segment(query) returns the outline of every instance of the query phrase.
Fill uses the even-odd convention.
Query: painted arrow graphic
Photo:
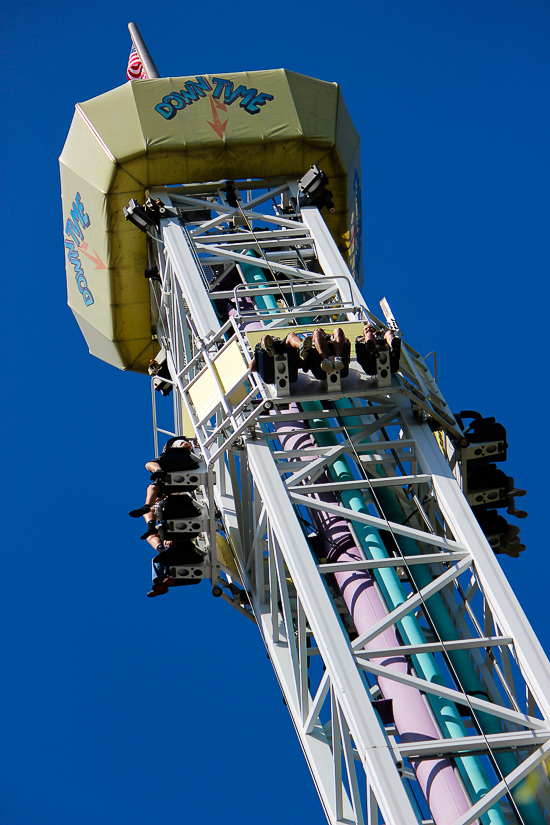
[[[210,97],[212,112],[214,123],[207,121],[207,123],[211,126],[221,139],[223,139],[228,119],[222,124],[219,117],[216,106],[223,111],[227,111],[225,104],[214,100],[212,96]]]
[[[101,260],[94,249],[95,255],[92,255],[86,251],[88,249],[88,245],[86,242],[82,242],[79,247],[79,251],[95,263],[95,269],[109,269]]]

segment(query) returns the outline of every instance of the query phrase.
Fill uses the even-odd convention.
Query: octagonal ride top
[[[289,177],[299,180],[312,164],[318,164],[329,177],[336,212],[324,215],[329,228],[358,283],[362,280],[360,227],[361,223],[359,138],[344,103],[339,86],[284,70],[265,71],[133,81],[78,106],[60,158],[68,300],[92,354],[120,368],[143,372],[158,349],[153,337],[149,287],[143,271],[148,267],[146,236],[124,219],[122,209],[132,197],[142,202],[149,187],[228,179]]]

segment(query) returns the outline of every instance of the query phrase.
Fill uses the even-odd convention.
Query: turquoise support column
[[[250,284],[255,284],[266,283],[267,279],[264,274],[262,268],[250,264],[241,264],[241,268],[246,281]],[[279,311],[279,309],[275,296],[271,295],[259,295],[253,297],[258,309]],[[245,254],[253,258],[258,256],[252,249]]]
[[[241,268],[246,281],[251,284],[258,283],[258,284],[268,282],[263,270],[259,267],[250,264],[242,264]],[[262,296],[258,295],[254,299],[259,309],[280,311],[275,296],[271,295]],[[298,321],[299,325],[310,327],[313,323],[313,317],[304,317]],[[296,304],[299,305],[304,302],[301,293],[295,293]],[[246,254],[252,257],[258,257],[253,250],[249,250]]]

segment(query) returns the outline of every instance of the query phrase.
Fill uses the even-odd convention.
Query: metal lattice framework
[[[488,543],[432,430],[449,442],[463,435],[424,361],[412,347],[404,344],[399,373],[383,388],[352,360],[349,377],[333,387],[302,375],[283,396],[248,368],[254,345],[263,333],[336,324],[355,334],[367,320],[386,328],[368,309],[317,209],[297,209],[295,181],[237,181],[237,206],[228,204],[226,182],[200,183],[150,192],[176,208],[179,216],[162,219],[159,232],[151,232],[150,255],[160,274],[152,289],[159,340],[166,351],[174,393],[174,432],[192,431],[209,471],[211,581],[237,610],[256,622],[263,638],[329,822],[398,825],[427,822],[467,825],[476,822],[541,824],[549,821],[550,683],[548,662]],[[429,711],[436,735],[429,738],[405,736],[396,718],[384,720],[379,697],[395,696],[392,685],[408,689]],[[467,802],[454,814],[421,779],[423,769],[449,765]],[[360,583],[380,612],[367,629],[358,630],[344,589]],[[324,528],[328,524],[351,536],[355,555],[342,560]],[[215,553],[215,531],[225,532],[232,549],[231,561]],[[233,308],[220,320],[220,305]],[[252,264],[257,277],[245,276]]]

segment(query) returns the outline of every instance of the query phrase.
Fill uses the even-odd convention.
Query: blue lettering
[[[68,256],[70,262],[74,264],[74,261],[80,260],[77,253],[75,250],[75,245],[74,240],[67,238],[65,241],[65,245],[69,251]]]
[[[198,95],[196,90],[191,89],[190,91],[187,87],[188,84],[186,84],[183,89],[180,90],[178,94],[182,99],[184,101],[184,105],[191,105],[194,101],[198,100]]]
[[[205,97],[205,92],[211,90],[211,86],[205,78],[200,77],[195,81],[188,81],[180,91],[171,93],[177,100],[181,100],[183,104],[178,105],[172,104],[177,109],[183,108],[188,105],[199,99],[199,97]],[[171,100],[170,96],[166,96],[162,101],[170,104]]]
[[[184,98],[182,93],[175,92],[171,92],[170,94],[163,97],[162,102],[167,104],[178,110],[186,107],[186,101]]]
[[[70,264],[74,267],[75,273],[75,279],[79,290],[83,297],[84,302],[87,307],[94,303],[93,297],[88,287],[87,283],[77,249],[75,247],[75,242],[70,238],[66,238],[64,242],[68,252],[68,257]]]
[[[65,241],[65,246],[69,249],[68,256],[69,261],[74,268],[76,275],[83,275],[83,271],[78,252],[74,249],[74,244],[71,240],[67,239]]]
[[[82,295],[86,306],[89,306],[94,303],[93,297],[88,287],[86,279],[83,275],[80,278],[77,274],[76,277],[78,288]]]
[[[81,195],[77,192],[75,200],[72,207],[77,209],[80,216],[79,220],[84,229],[90,227],[90,220],[88,214],[84,212],[84,207],[81,200]]]
[[[220,99],[224,87],[229,87],[229,93],[230,95],[233,88],[233,83],[229,80],[225,80],[218,78],[213,78],[213,81],[216,85],[213,92],[212,96],[216,99]],[[227,96],[227,90],[226,92],[226,98]]]
[[[212,88],[208,81],[203,76],[198,76],[195,81],[189,81],[185,84],[185,88],[191,91],[190,87],[197,93],[202,97],[206,97],[205,93],[211,90]],[[197,97],[194,98],[196,101]]]
[[[182,89],[164,96],[161,102],[153,108],[167,120],[173,119],[179,109],[183,109],[202,98],[206,97],[206,93],[211,92],[214,100],[222,100],[229,106],[239,99],[239,106],[252,115],[258,114],[262,106],[274,99],[274,96],[243,85],[234,88],[233,81],[216,77],[212,77],[213,87],[204,76],[199,76],[194,80],[187,81]],[[87,226],[78,216],[71,213],[78,233],[78,221],[83,227]],[[88,217],[81,210],[80,214],[83,219]],[[80,209],[79,204],[72,205]]]
[[[72,209],[70,215],[72,222],[76,229],[79,235],[83,238],[83,234],[82,230],[84,228],[83,225],[81,230],[81,225],[83,223],[81,214],[75,202],[73,202]]]
[[[249,102],[244,107],[247,112],[252,115],[256,114],[260,111],[258,107],[260,106],[264,106],[266,102],[274,99],[273,96],[266,93],[261,92]],[[244,105],[240,104],[242,106]]]
[[[173,118],[176,113],[176,109],[170,104],[165,103],[161,103],[154,106],[155,110],[161,114],[164,118],[169,120]]]
[[[66,224],[66,234],[72,236],[77,246],[81,245],[80,244],[80,240],[83,240],[83,234],[77,221],[75,224],[69,217]]]
[[[227,105],[231,105],[240,97],[244,99],[239,104],[241,108],[245,108],[249,104],[251,100],[257,93],[257,89],[248,89],[246,86],[242,85],[234,89],[229,98],[226,93],[225,101]]]

